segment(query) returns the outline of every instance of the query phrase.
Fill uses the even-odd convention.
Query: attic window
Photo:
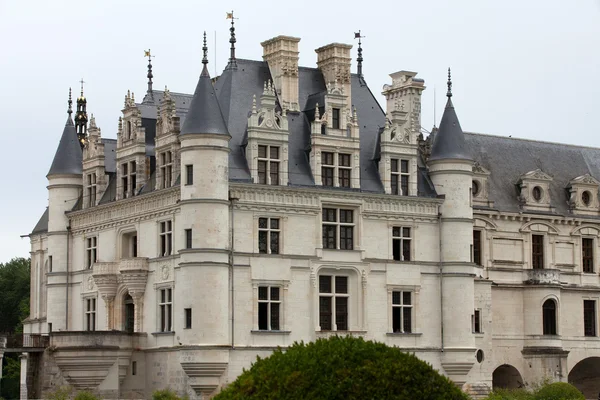
[[[532,191],[532,195],[535,201],[540,201],[542,197],[542,191],[541,187],[537,186],[535,186]]]
[[[591,202],[591,195],[589,191],[584,191],[581,196],[582,202],[583,202],[585,206],[589,206]]]
[[[473,180],[472,183],[472,194],[473,196],[477,196],[480,191],[480,186],[478,181],[477,180]]]

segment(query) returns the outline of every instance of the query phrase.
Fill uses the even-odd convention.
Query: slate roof
[[[40,218],[30,234],[31,235],[46,233],[48,230],[49,208],[47,206],[44,212]]]
[[[553,177],[550,187],[551,206],[555,208],[555,213],[561,215],[569,215],[567,187],[571,180],[587,173],[598,179],[600,178],[600,148],[595,148],[521,139],[481,134],[465,133],[466,146],[473,159],[491,172],[488,179],[489,185],[489,199],[494,202],[494,208],[502,211],[519,212],[517,184],[521,175],[534,170],[539,169]]]
[[[463,132],[450,97],[449,96],[440,124],[439,129],[434,139],[429,160],[455,159],[468,160],[472,159],[466,147]]]
[[[80,144],[78,140],[74,124],[70,114],[67,120],[57,149],[54,158],[47,176],[62,174],[82,174],[82,152]]]

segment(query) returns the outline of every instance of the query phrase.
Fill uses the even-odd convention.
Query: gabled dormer
[[[84,191],[82,207],[87,208],[92,207],[97,205],[106,189],[108,184],[108,180],[105,169],[105,165],[104,144],[102,143],[101,130],[97,127],[94,116],[92,114],[87,132],[87,137],[84,143],[83,154],[83,177]]]
[[[489,198],[489,184],[488,179],[490,175],[490,171],[485,168],[479,163],[475,162],[473,166],[472,195],[473,204],[486,207],[493,207],[493,202]]]
[[[288,139],[289,135],[287,114],[284,107],[282,113],[276,109],[277,99],[273,83],[269,81],[264,83],[264,89],[260,99],[260,103],[258,107],[255,96],[253,99],[251,115],[248,119],[248,134],[246,152],[247,161],[250,168],[253,182],[261,184],[278,185],[288,185]]]
[[[528,172],[521,176],[517,184],[519,191],[519,201],[523,209],[537,211],[552,211],[551,202],[550,184],[554,178],[539,169]]]
[[[571,212],[580,214],[591,215],[598,215],[598,211],[600,204],[598,197],[598,191],[600,186],[600,182],[590,175],[586,174],[575,178],[570,181],[567,189],[569,196],[569,205]]]
[[[136,195],[144,184],[148,181],[150,170],[150,160],[146,157],[145,130],[141,122],[141,112],[135,103],[134,95],[128,91],[125,100],[124,108],[122,111],[123,115],[119,120],[119,125],[117,135],[116,164],[117,176],[117,191],[116,196],[117,200],[131,197]]]
[[[388,111],[388,116],[384,130],[381,134],[381,158],[379,164],[379,171],[386,193],[390,194],[408,196],[417,196],[417,179],[418,133],[409,125],[409,114],[405,107],[404,101],[399,101],[394,104],[394,108]]]
[[[172,186],[180,172],[180,145],[179,141],[180,123],[180,119],[176,114],[175,102],[171,97],[170,92],[166,87],[163,96],[158,106],[158,111],[155,142],[156,166],[156,189],[164,189]]]

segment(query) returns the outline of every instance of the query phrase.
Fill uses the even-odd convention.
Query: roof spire
[[[152,79],[153,77],[151,59],[153,57],[155,57],[151,55],[151,51],[150,49],[146,50],[148,51],[144,50],[144,56],[149,58],[148,59],[148,71],[147,75],[148,81],[148,85],[147,94],[151,97],[153,97],[152,87],[153,83]]]
[[[448,76],[447,87],[448,85],[447,97],[450,98],[452,97],[452,85],[451,74],[451,70],[452,69],[448,68]]]
[[[70,87],[69,90],[68,107],[68,114],[70,120],[73,111],[72,110],[72,92]]]
[[[230,35],[230,39],[229,41],[231,45],[229,62],[228,66],[232,67],[236,67],[237,66],[235,53],[235,42],[236,44],[235,31],[234,20],[238,18],[234,18],[234,12],[233,10],[229,13],[228,11],[226,14],[226,19],[231,19]]]
[[[358,47],[357,68],[357,73],[361,79],[362,77],[362,63],[363,59],[362,54],[361,39],[365,37],[361,35],[361,31],[360,30],[357,32],[355,32],[355,39],[359,38],[358,39]]]
[[[85,83],[83,79],[83,77],[80,81],[81,87],[81,92],[80,97],[84,98],[83,92],[84,94],[84,83]]]
[[[203,49],[203,60],[202,58],[203,69],[201,75],[205,75],[208,76],[209,74],[207,64],[208,64],[207,51],[208,50],[207,46],[206,35],[206,31],[204,31],[203,44],[202,51]]]

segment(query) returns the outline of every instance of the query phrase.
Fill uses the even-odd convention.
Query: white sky
[[[118,119],[126,91],[131,88],[140,102],[146,89],[146,63],[142,50],[151,48],[154,56],[154,88],[193,93],[201,67],[202,31],[208,31],[211,74],[224,68],[229,52],[227,10],[236,10],[237,58],[262,59],[260,42],[280,34],[300,37],[300,66],[316,66],[315,48],[333,42],[354,43],[353,32],[363,30],[364,75],[370,87],[384,107],[381,87],[392,80],[387,75],[400,69],[417,71],[427,87],[422,100],[422,126],[430,130],[433,124],[433,87],[437,90],[438,123],[445,100],[447,66],[453,67],[453,100],[464,131],[469,131],[600,147],[600,132],[597,121],[600,108],[600,0],[504,0],[344,1],[260,2],[240,1],[126,0],[79,1],[61,0],[0,0],[0,87],[1,147],[0,263],[17,256],[28,257],[29,240],[18,237],[31,231],[47,205],[47,175],[66,120],[67,94],[71,85],[77,95],[80,78],[84,78],[89,113],[93,113],[104,137],[115,139]],[[215,65],[215,31],[217,42]]]

